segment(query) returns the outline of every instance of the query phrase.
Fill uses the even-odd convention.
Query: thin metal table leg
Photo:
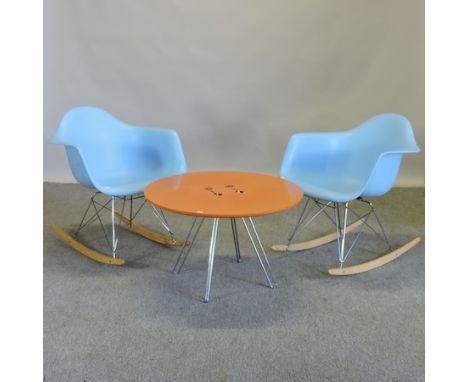
[[[231,226],[233,234],[235,248],[236,254],[236,259],[238,263],[241,262],[240,248],[239,244],[238,235],[237,226],[235,218],[231,218]]]
[[[188,256],[189,252],[190,252],[204,220],[204,218],[202,218],[197,228],[194,236],[192,240],[190,240],[191,234],[196,223],[199,218],[197,216],[193,222],[185,240],[184,244],[181,249],[179,253],[177,260],[173,268],[173,273],[180,273],[181,270]],[[184,255],[185,248],[187,250]]]
[[[244,218],[242,218],[243,223],[251,242],[254,248],[254,250],[256,254],[262,268],[266,277],[269,287],[273,289],[275,286],[274,281],[273,283],[264,264],[262,260],[259,252],[256,245],[251,233],[246,222]],[[262,247],[261,244],[260,242],[260,246]],[[267,263],[268,265],[268,260]]]
[[[212,275],[214,259],[216,243],[217,234],[219,218],[214,218],[211,238],[209,255],[208,266],[206,285],[206,289],[205,293],[204,302],[208,302],[209,300],[211,284]]]
[[[274,280],[273,273],[271,266],[269,262],[263,246],[258,233],[255,226],[252,218],[250,216],[249,219],[250,222],[258,242],[260,248],[264,258],[265,262],[267,265],[270,272],[270,276],[272,280],[274,285],[276,286],[276,284]]]
[[[185,254],[179,267],[179,269],[177,273],[181,273],[180,272],[184,265],[191,250],[193,245],[195,242],[205,218],[201,218],[200,222],[197,227],[195,233],[190,241],[190,244],[188,249]]]
[[[306,202],[301,213],[297,222],[291,235],[288,240],[288,246],[290,245],[299,227],[303,221],[302,219],[310,201],[310,199],[311,198],[307,197]]]
[[[164,213],[162,209],[158,207],[152,206],[153,210],[153,214],[157,217],[160,222],[169,234],[172,240],[173,245],[175,242],[175,238],[174,234],[169,225],[166,218]]]
[[[187,245],[189,238],[198,218],[197,216],[193,221],[186,238],[184,244],[181,249],[179,253],[179,255],[175,264],[173,268],[173,273],[179,273],[180,271],[176,272],[178,265],[183,255],[185,249]]]

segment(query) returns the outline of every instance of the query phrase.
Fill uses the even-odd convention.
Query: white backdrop
[[[419,146],[424,150],[424,0],[294,0],[229,0],[171,1],[149,0],[44,0],[44,181],[74,182],[67,165],[64,149],[47,143],[67,109],[82,105],[95,105],[132,124],[170,128],[179,131],[190,170],[215,169],[238,169],[277,173],[285,146],[291,134],[298,131],[341,130],[353,127],[373,115],[383,112],[401,113],[411,120]],[[404,157],[398,185],[424,186],[424,153]]]

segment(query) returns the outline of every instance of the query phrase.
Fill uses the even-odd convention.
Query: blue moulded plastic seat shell
[[[186,172],[186,162],[178,133],[172,130],[152,127],[139,127],[126,124],[105,111],[96,107],[84,106],[69,110],[64,116],[56,133],[50,142],[56,144],[60,144],[65,146],[70,168],[76,180],[85,187],[94,188],[107,195],[114,196],[124,196],[142,193],[148,184],[161,178]]]
[[[287,146],[280,170],[280,176],[297,184],[303,188],[305,195],[317,199],[339,202],[348,202],[360,197],[379,196],[389,191],[395,182],[398,174],[403,154],[419,152],[410,122],[403,116],[396,114],[381,114],[371,118],[355,128],[340,132],[312,132],[293,134]]]

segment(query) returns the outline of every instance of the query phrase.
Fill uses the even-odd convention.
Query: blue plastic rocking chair
[[[280,170],[280,176],[297,184],[303,188],[307,200],[287,245],[273,245],[275,251],[297,251],[310,249],[337,240],[340,267],[327,270],[332,275],[346,275],[364,272],[383,265],[405,253],[420,241],[419,237],[392,251],[386,234],[373,206],[366,198],[380,196],[388,192],[396,181],[403,154],[419,152],[410,123],[405,117],[395,114],[381,114],[370,119],[359,126],[350,130],[341,132],[314,132],[293,134],[287,146]],[[366,225],[377,233],[368,223],[370,215],[374,215],[382,233],[380,236],[387,244],[392,252],[373,260],[354,266],[342,267],[363,229]],[[336,232],[307,242],[291,243],[298,230],[306,226],[323,212],[336,224]],[[348,211],[356,215],[349,205],[354,200],[367,204],[370,209],[368,213],[359,217],[354,223],[348,225]],[[358,228],[360,229],[350,247],[345,251],[346,235]],[[315,206],[306,213],[310,200]],[[330,208],[334,210],[334,218],[326,212]],[[344,209],[343,218],[339,210]]]
[[[153,211],[170,235],[169,237],[151,231],[134,223],[134,219],[145,202],[143,192],[146,186],[157,179],[186,172],[186,163],[181,143],[178,134],[172,130],[132,126],[121,121],[101,109],[94,107],[78,107],[68,111],[63,118],[56,133],[50,142],[56,144],[64,145],[70,168],[75,178],[82,186],[96,190],[90,201],[79,226],[72,237],[57,225],[53,225],[54,231],[70,245],[84,255],[98,262],[117,265],[124,264],[124,260],[115,257],[118,241],[116,234],[116,217],[133,231],[149,239],[165,245],[180,245],[184,243],[175,239],[162,210],[153,207]],[[112,253],[112,258],[87,247],[75,240],[80,230],[97,219],[100,223]],[[100,215],[103,210],[110,210],[112,223],[112,242],[108,240]],[[137,199],[144,199],[138,210],[133,211],[133,202]],[[128,218],[124,217],[125,203],[129,199],[130,214]],[[121,213],[116,212],[115,205],[116,198],[122,201]],[[101,194],[109,197],[106,202],[97,201],[96,197]],[[92,205],[95,213],[86,219]]]

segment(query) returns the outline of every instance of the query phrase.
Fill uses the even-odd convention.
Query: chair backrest
[[[293,135],[286,149],[279,175],[287,178],[292,174],[309,174],[312,182],[325,182],[325,184],[339,184],[338,178],[345,177],[350,183],[354,183],[360,192],[360,196],[374,196],[381,195],[389,190],[393,185],[397,177],[403,153],[419,152],[419,148],[416,143],[410,122],[403,116],[396,114],[381,114],[371,118],[355,128],[346,131],[336,132],[317,132],[301,133]]]
[[[95,107],[86,106],[72,109],[65,114],[55,135],[50,141],[52,143],[65,145],[69,164],[74,176],[79,183],[87,187],[99,188],[98,184],[106,181],[118,174],[132,176],[140,172],[147,172],[154,173],[155,178],[186,172],[186,163],[179,137],[175,131],[166,129],[131,126],[119,120],[105,111]]]
[[[356,128],[349,131],[348,144],[352,145],[355,149],[356,153],[350,163],[352,167],[358,171],[361,178],[367,180],[361,196],[379,196],[389,191],[395,182],[397,178],[403,154],[408,153],[415,153],[420,151],[415,139],[411,124],[408,119],[401,115],[395,114],[381,114],[371,118]]]

